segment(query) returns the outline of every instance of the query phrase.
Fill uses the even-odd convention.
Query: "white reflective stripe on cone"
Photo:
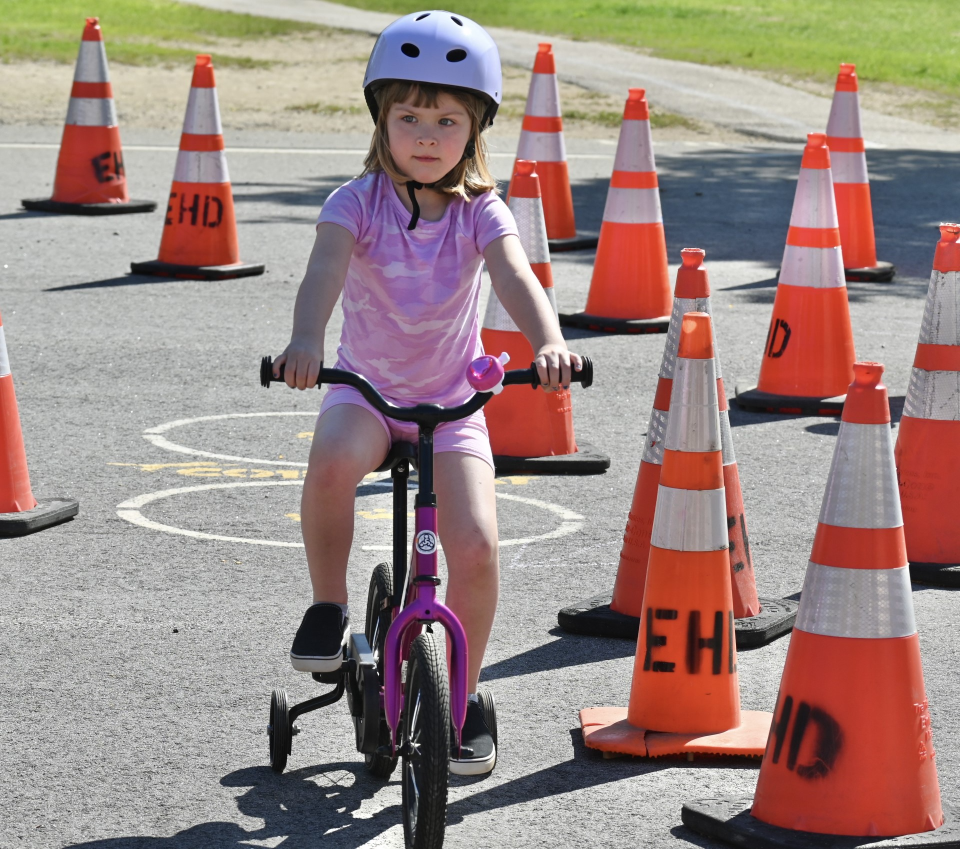
[[[835,91],[828,120],[826,133],[827,137],[850,138],[858,139],[862,138],[858,92]],[[831,161],[834,153],[831,151]]]
[[[613,170],[617,171],[638,172],[652,172],[656,170],[655,165],[650,125],[648,120],[623,120],[621,126]]]
[[[672,379],[674,375],[679,342],[681,324],[683,315],[688,312],[702,312],[710,314],[710,297],[694,299],[674,298],[672,311],[667,333],[659,377]]]
[[[112,98],[81,98],[71,97],[65,123],[69,125],[86,126],[117,126],[118,121],[114,102]]]
[[[191,87],[182,132],[190,134],[213,135],[222,135],[222,128],[219,111],[216,88],[199,88]]]
[[[614,223],[639,224],[651,224],[662,223],[662,215],[658,189],[625,189],[609,187],[602,220]]]
[[[942,272],[934,270],[931,276],[919,338],[920,344],[960,345],[960,271]]]
[[[74,82],[104,83],[109,81],[109,73],[105,49],[102,41],[81,41],[75,71]]]
[[[866,639],[890,639],[911,636],[917,632],[914,615],[908,566],[890,569],[862,569],[825,566],[811,561],[808,565],[802,590],[800,604],[794,628],[809,633],[835,637]]]
[[[904,407],[904,414],[916,419],[930,419],[944,421],[960,421],[960,373],[952,371],[928,371],[913,367]]]
[[[495,292],[491,287],[488,300],[482,327],[484,329],[496,331],[520,332],[513,320],[500,301]],[[522,367],[521,364],[515,367]]]
[[[561,117],[558,85],[556,75],[549,74],[533,73],[525,110],[525,114],[534,117]]]
[[[819,522],[838,527],[879,529],[899,527],[903,524],[894,457],[892,429],[889,424],[863,424],[841,421],[819,519]]]
[[[551,286],[551,287],[543,289],[545,295],[550,303],[553,310],[554,315],[558,315],[558,310],[556,300],[555,288]]]
[[[867,171],[866,157],[864,152],[850,153],[830,152],[832,176],[834,184],[843,184],[847,183],[860,184],[869,182]]]
[[[721,451],[716,372],[714,359],[700,360],[677,358],[676,373],[672,386],[670,408],[671,413],[666,434],[665,447],[670,450],[693,452]]]
[[[831,229],[839,227],[829,169],[815,169],[801,168],[790,220],[790,227]]]
[[[732,435],[729,419],[729,410],[719,412],[722,459],[722,464],[725,466],[735,464],[736,460],[733,446]]]
[[[841,247],[825,248],[801,247],[786,244],[778,284],[816,288],[832,288],[845,287],[845,277],[843,267]]]
[[[657,465],[662,465],[664,449],[664,443],[669,415],[669,412],[654,408],[652,411],[645,440],[645,444],[642,461]]]
[[[550,262],[550,257],[547,234],[543,212],[541,198],[524,198],[512,196],[509,201],[509,208],[517,224],[520,241],[528,261],[532,264]]]
[[[651,545],[663,549],[679,551],[711,551],[727,549],[729,544],[724,488],[712,490],[695,490],[677,489],[659,485],[655,515],[651,535]]]
[[[566,161],[565,146],[562,133],[546,133],[522,130],[517,153],[517,159],[534,160],[538,162],[557,162]]]
[[[229,178],[226,159],[224,151],[185,151],[181,150],[178,154],[173,180],[181,182],[204,183],[229,183]]]
[[[4,326],[0,325],[0,377],[4,377],[11,374],[7,350],[5,342],[3,327]]]

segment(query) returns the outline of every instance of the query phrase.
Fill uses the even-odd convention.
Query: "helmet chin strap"
[[[421,214],[420,207],[416,197],[416,190],[421,190],[425,188],[432,188],[436,185],[435,183],[427,184],[412,180],[406,182],[407,193],[412,205],[412,212],[411,219],[407,226],[407,230],[411,231],[415,229]],[[461,162],[476,156],[476,146],[475,142],[472,138],[466,145]]]

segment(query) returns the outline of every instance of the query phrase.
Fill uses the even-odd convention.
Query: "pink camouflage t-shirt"
[[[464,377],[469,362],[483,353],[480,341],[479,302],[481,283],[482,252],[494,239],[519,232],[507,205],[492,191],[467,200],[453,198],[440,221],[419,220],[414,231],[407,230],[411,215],[398,198],[391,179],[381,171],[339,186],[325,201],[317,223],[331,222],[346,228],[356,240],[345,281],[342,298],[343,323],[336,367],[362,374],[387,398],[401,405],[432,403],[450,407],[462,403],[474,393]]]

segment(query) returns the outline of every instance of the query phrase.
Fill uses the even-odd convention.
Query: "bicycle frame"
[[[458,746],[466,714],[467,693],[468,646],[465,631],[454,613],[436,598],[436,589],[440,582],[437,566],[437,551],[438,547],[436,495],[433,491],[433,433],[436,426],[421,424],[419,434],[419,487],[415,503],[415,528],[412,569],[402,608],[397,610],[386,635],[383,663],[384,672],[383,695],[386,719],[391,732],[392,754],[396,755],[398,731],[403,704],[401,674],[402,662],[408,659],[411,645],[418,634],[420,625],[438,622],[445,628],[449,641],[449,664],[451,719],[456,730]],[[405,556],[406,514],[404,506],[401,522],[394,521],[394,574],[402,573]],[[399,592],[396,582],[394,592]]]

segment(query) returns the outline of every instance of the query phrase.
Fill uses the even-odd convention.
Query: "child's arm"
[[[495,293],[504,307],[531,345],[535,353],[535,361],[542,385],[550,391],[569,387],[572,367],[579,371],[581,365],[580,356],[568,351],[552,306],[530,266],[518,237],[514,235],[507,235],[496,239],[487,246],[483,254]]]
[[[275,377],[280,365],[286,363],[284,378],[289,387],[303,389],[315,386],[323,360],[325,329],[343,287],[355,240],[349,231],[337,224],[326,222],[318,225],[315,243],[296,299],[291,340],[285,350],[274,361]]]

